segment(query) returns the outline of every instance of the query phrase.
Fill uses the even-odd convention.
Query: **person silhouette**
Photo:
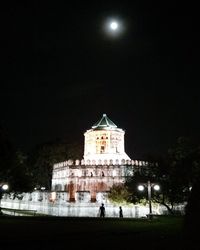
[[[100,217],[105,217],[105,208],[103,202],[102,205],[100,207]]]
[[[123,218],[123,211],[121,205],[119,208],[119,217],[122,218]]]

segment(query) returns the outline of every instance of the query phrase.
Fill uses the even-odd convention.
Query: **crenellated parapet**
[[[67,166],[93,166],[97,165],[102,166],[112,166],[116,165],[117,166],[121,165],[138,166],[149,166],[150,164],[150,163],[146,161],[136,160],[123,160],[125,159],[119,160],[112,160],[108,159],[102,160],[83,160],[85,159],[79,160],[78,159],[74,160],[70,159],[65,161],[57,163],[54,164],[53,167],[55,169],[61,168]]]

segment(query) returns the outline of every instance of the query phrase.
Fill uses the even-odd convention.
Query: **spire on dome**
[[[117,126],[108,118],[106,114],[103,114],[102,118],[92,126],[93,129],[97,129],[110,128],[117,128]]]

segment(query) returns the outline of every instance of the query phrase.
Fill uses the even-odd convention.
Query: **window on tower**
[[[104,153],[105,149],[105,147],[103,146],[101,146],[101,150],[100,153]]]

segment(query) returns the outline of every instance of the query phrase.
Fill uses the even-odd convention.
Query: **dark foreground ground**
[[[97,218],[78,218],[56,217],[10,217],[2,216],[0,219],[0,250],[13,249],[50,249],[102,249],[121,249],[125,250],[136,249],[140,250],[143,249],[152,249],[157,250],[174,249],[178,250],[183,248],[183,238],[182,229],[183,217],[171,217],[161,216],[156,218],[151,221],[146,219],[141,219]]]

